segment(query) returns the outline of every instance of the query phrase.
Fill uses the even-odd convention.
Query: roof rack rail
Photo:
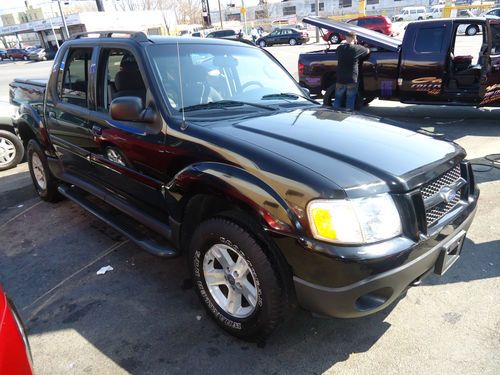
[[[129,38],[135,40],[139,42],[145,42],[149,41],[148,37],[144,32],[138,31],[125,31],[116,30],[112,31],[92,31],[79,33],[73,35],[71,39],[77,39],[94,34],[98,34],[100,38],[111,38],[115,34],[126,35],[130,35]]]

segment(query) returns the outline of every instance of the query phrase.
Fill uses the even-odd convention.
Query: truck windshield
[[[204,44],[157,44],[148,47],[148,53],[156,76],[164,95],[168,100],[170,107],[176,111],[186,110],[186,116],[198,116],[197,112],[239,110],[265,110],[269,105],[283,103],[295,103],[299,104],[309,103],[303,92],[292,78],[277,64],[261,50],[244,46]],[[222,105],[211,105],[218,102]],[[242,105],[236,106],[236,101]]]

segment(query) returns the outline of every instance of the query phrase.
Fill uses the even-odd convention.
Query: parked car
[[[24,49],[15,48],[11,49],[7,49],[7,55],[10,60],[13,61],[17,59],[21,60],[25,60],[25,61],[29,60],[29,53]]]
[[[499,18],[500,18],[500,8],[494,8],[490,10],[481,14],[481,17],[492,18],[492,19]]]
[[[219,30],[213,31],[207,34],[205,38],[214,38],[232,40],[241,42],[247,44],[251,45],[255,45],[252,40],[249,39],[242,31],[238,31],[233,29],[226,29],[222,30]]]
[[[4,61],[3,60],[8,58],[7,50],[3,49],[0,49],[0,61]]]
[[[24,147],[20,138],[17,136],[15,127],[13,126],[12,119],[17,109],[17,108],[7,103],[0,102],[0,171],[15,167],[23,158],[24,154]]]
[[[284,44],[295,45],[307,43],[309,40],[309,34],[305,31],[300,30],[293,28],[284,27],[280,28],[276,28],[270,33],[257,39],[256,44],[261,47],[270,46],[278,44]]]
[[[439,19],[409,23],[402,41],[382,34],[356,26],[319,17],[305,17],[303,22],[337,33],[344,34],[353,31],[360,42],[370,46],[372,52],[360,65],[359,101],[358,108],[376,98],[415,104],[494,106],[500,106],[500,43],[498,43],[500,32],[500,20],[488,20],[483,18],[467,19]],[[299,54],[298,64],[299,82],[314,95],[323,95],[324,104],[330,106],[335,94],[337,58],[335,50],[328,49]],[[484,31],[484,44],[471,47],[470,55],[459,55],[454,48],[457,34],[462,25],[470,25],[472,21]]]
[[[389,36],[393,35],[392,23],[388,17],[384,16],[364,16],[348,20],[347,23],[358,26],[368,29],[376,31]],[[328,31],[322,35],[324,40],[333,44],[337,44],[346,38],[344,35],[336,32]]]
[[[30,52],[28,56],[30,60],[37,61],[42,61],[51,60],[55,57],[56,51],[54,51],[50,49],[38,48],[40,49],[36,49],[31,52]]]
[[[23,325],[14,305],[6,295],[0,284],[0,374],[33,375],[33,370],[31,352],[27,336]]]
[[[419,6],[415,7],[406,7],[402,8],[401,12],[393,17],[393,21],[399,22],[402,21],[408,21],[423,20],[427,18],[427,14],[426,9],[424,6]]]
[[[395,302],[402,293],[432,271],[442,275],[458,258],[474,214],[479,193],[463,149],[457,145],[393,126],[375,117],[337,112],[311,100],[293,78],[271,55],[260,49],[216,38],[203,39],[155,37],[135,32],[128,38],[113,37],[109,32],[105,38],[79,37],[63,44],[51,70],[45,94],[21,107],[21,114],[16,123],[23,140],[28,143],[28,161],[33,182],[41,200],[56,201],[61,195],[71,199],[153,254],[169,258],[183,253],[188,257],[195,289],[209,316],[232,335],[249,340],[261,340],[272,332],[296,301],[305,308],[321,314],[349,318],[372,314]],[[92,61],[97,74],[86,74]],[[95,196],[103,201],[96,205]]]

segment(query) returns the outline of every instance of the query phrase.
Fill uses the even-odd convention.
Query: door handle
[[[92,129],[92,133],[98,136],[102,135],[102,129],[101,127],[97,125],[93,125],[91,131]]]

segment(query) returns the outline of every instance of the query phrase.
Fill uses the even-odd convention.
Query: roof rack
[[[148,37],[144,32],[138,31],[122,31],[117,30],[113,31],[96,31],[84,32],[73,35],[71,39],[78,39],[94,34],[98,34],[100,38],[109,38],[113,37],[113,34],[128,35],[130,39],[133,39],[139,42],[145,42],[149,41]]]

